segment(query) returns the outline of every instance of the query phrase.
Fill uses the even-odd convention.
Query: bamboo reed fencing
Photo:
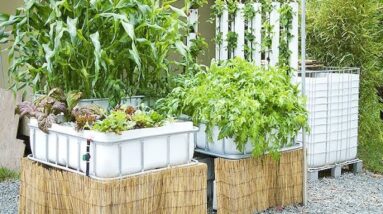
[[[25,158],[23,158],[20,178],[21,184],[20,188],[19,209],[19,213],[90,213],[94,214],[103,213],[137,213],[141,214],[148,213],[172,213],[176,214],[181,213],[207,213],[207,198],[206,194],[207,188],[207,165],[201,163],[185,166],[173,167],[133,176],[118,180],[102,181],[92,179],[84,176],[50,167],[38,163]]]
[[[302,203],[303,199],[303,175],[302,167],[303,149],[293,150],[294,151],[283,152],[279,161],[273,160],[270,155],[258,158],[250,158],[238,160],[231,160],[219,158],[215,159],[215,173],[217,197],[217,208],[218,214],[234,213],[238,214],[245,213],[253,213],[261,211],[271,207],[284,206],[291,204]]]

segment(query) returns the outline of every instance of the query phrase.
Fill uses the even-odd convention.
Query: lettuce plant
[[[157,127],[164,124],[167,118],[157,112],[152,110],[145,106],[141,106],[137,109],[131,106],[118,106],[108,114],[107,114],[103,108],[97,105],[93,104],[82,106],[76,105],[81,97],[81,92],[71,92],[65,95],[61,89],[56,88],[51,90],[48,94],[40,97],[32,103],[28,101],[23,102],[17,105],[15,112],[21,116],[33,117],[37,119],[39,129],[47,133],[53,123],[59,123],[57,115],[63,115],[67,122],[74,122],[74,125],[77,131],[85,129],[90,129],[102,132],[113,132],[119,134],[130,129],[139,128]]]
[[[212,132],[214,125],[220,128],[219,139],[230,137],[235,139],[238,150],[243,151],[246,143],[250,141],[253,146],[253,155],[257,156],[269,152],[277,157],[281,147],[290,144],[300,129],[308,129],[307,120],[307,112],[305,108],[305,99],[301,96],[297,85],[293,84],[290,77],[284,68],[265,68],[257,67],[241,58],[234,58],[220,65],[213,62],[208,72],[201,72],[194,76],[184,76],[180,81],[180,86],[175,88],[167,97],[157,102],[157,108],[162,112],[177,116],[184,114],[189,115],[193,120],[195,124],[206,123],[208,136],[212,140]]]
[[[71,113],[68,110],[67,102],[67,98],[62,90],[58,88],[54,88],[46,95],[41,96],[33,102],[25,101],[17,105],[16,112],[18,114],[21,116],[33,117],[38,120],[38,126],[42,131],[47,132],[52,125],[52,123],[57,122],[57,115],[62,115],[67,116]],[[80,97],[75,98],[71,97],[70,99],[72,104],[77,104]]]
[[[74,117],[75,122],[76,126],[76,130],[89,129],[90,129],[95,122],[104,118],[105,117],[105,113],[104,109],[99,106],[92,104],[84,106],[75,106],[71,112],[72,117]]]
[[[102,132],[114,132],[118,134],[120,134],[124,131],[134,128],[135,124],[135,122],[127,120],[127,116],[124,111],[120,111],[116,110],[118,111],[112,111],[105,119],[101,121],[97,121],[92,128],[94,130]]]
[[[160,126],[164,124],[166,118],[162,115],[157,112],[143,107],[140,109],[136,109],[131,106],[121,106],[111,111],[111,113],[103,120],[96,121],[91,129],[102,132],[112,132],[120,134],[124,131],[127,131],[131,129],[147,128],[152,127],[156,127]]]

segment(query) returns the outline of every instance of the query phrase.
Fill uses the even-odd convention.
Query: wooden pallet
[[[347,161],[340,163],[331,165],[327,165],[322,167],[314,168],[309,168],[308,171],[308,180],[313,181],[318,180],[319,178],[319,172],[322,172],[327,170],[331,170],[331,177],[336,178],[340,177],[342,173],[342,169],[346,167],[344,166],[351,166],[354,174],[357,174],[361,172],[362,170],[363,164],[362,160],[358,159],[354,159],[354,160]]]

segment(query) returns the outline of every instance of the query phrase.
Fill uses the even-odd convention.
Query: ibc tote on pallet
[[[356,159],[357,153],[358,131],[358,113],[359,91],[359,68],[338,68],[328,67],[319,70],[311,71],[306,71],[306,84],[307,108],[309,112],[309,124],[311,128],[311,132],[306,134],[307,152],[307,163],[309,168],[317,168],[337,164]],[[302,135],[298,135],[298,141],[302,141]]]

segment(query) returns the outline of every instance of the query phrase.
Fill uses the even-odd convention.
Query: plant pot
[[[206,125],[204,124],[200,124],[199,127],[199,131],[197,132],[196,143],[196,147],[203,150],[220,155],[236,155],[251,154],[253,148],[250,142],[246,144],[244,152],[238,151],[236,147],[236,145],[234,139],[230,138],[226,138],[224,139],[218,140],[219,130],[218,126],[213,127],[213,137],[212,135],[213,140],[212,142],[208,142],[208,137],[206,133]]]
[[[128,105],[136,107],[140,105],[140,104],[144,102],[143,101],[145,96],[140,95],[138,96],[134,96],[123,98],[121,100],[121,104],[124,105]]]
[[[86,162],[82,160],[82,156],[86,153],[87,143],[87,139],[90,139],[90,162],[89,175],[96,178],[115,178],[143,171],[175,165],[185,164],[190,162],[194,153],[194,133],[196,129],[191,122],[177,122],[168,124],[161,127],[138,129],[126,131],[119,135],[112,133],[103,133],[95,131],[85,130],[78,133],[73,127],[55,124],[49,129],[49,133],[47,134],[38,129],[36,118],[30,120],[30,139],[31,147],[34,159],[64,167],[67,169],[73,169],[84,172],[86,171]]]
[[[78,103],[78,106],[83,106],[87,105],[94,104],[99,106],[105,110],[108,110],[109,106],[109,100],[106,98],[100,98],[98,99],[80,99]],[[33,97],[33,101],[37,100],[39,97],[44,96],[41,94],[34,94]]]
[[[92,104],[98,105],[99,106],[105,110],[108,110],[109,108],[109,100],[106,98],[101,98],[99,99],[82,99],[78,102],[78,106],[84,106]]]

